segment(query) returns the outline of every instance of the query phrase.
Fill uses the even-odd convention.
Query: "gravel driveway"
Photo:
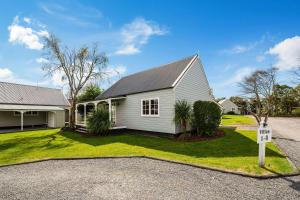
[[[300,176],[295,177],[261,180],[196,168],[188,166],[143,158],[119,158],[117,159],[97,159],[48,161],[36,163],[5,167],[0,168],[0,199],[281,199],[300,199]]]
[[[271,125],[273,132],[273,136],[275,137],[275,141],[279,146],[288,156],[295,165],[299,168],[300,168],[300,118],[289,118],[277,117],[275,118],[269,118],[269,124]]]

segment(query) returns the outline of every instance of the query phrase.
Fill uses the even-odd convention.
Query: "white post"
[[[86,127],[86,113],[87,115],[86,110],[86,104],[82,104],[84,105],[84,124]]]
[[[98,110],[97,109],[97,103],[94,103],[94,111]]]
[[[109,108],[109,119],[111,123],[111,113],[112,109],[111,104],[111,99],[108,100]]]
[[[23,131],[23,122],[24,124],[23,115],[24,111],[20,111],[21,115],[21,131]]]
[[[68,112],[68,116],[69,114],[68,119],[68,121],[70,127],[71,117],[71,109],[69,107]]]
[[[77,111],[77,106],[76,104],[75,111],[75,127],[77,124],[77,119],[78,115],[77,117],[78,109]]]
[[[264,167],[265,163],[265,142],[261,143],[259,145],[259,167]]]

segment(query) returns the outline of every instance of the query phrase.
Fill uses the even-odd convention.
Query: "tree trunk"
[[[76,126],[75,121],[75,116],[76,106],[76,102],[73,98],[71,105],[70,114],[70,126],[71,128],[75,128],[75,124]]]

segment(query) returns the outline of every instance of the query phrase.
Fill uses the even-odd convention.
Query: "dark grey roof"
[[[193,59],[196,55],[188,57],[181,60],[157,67],[144,71],[127,76],[121,79],[113,85],[103,93],[96,98],[97,100],[128,95],[128,94],[132,94],[144,92],[170,88],[172,87],[172,85],[184,70],[187,66]]]
[[[11,104],[34,105],[38,105],[65,106],[69,105],[68,101],[67,101],[62,92],[60,89],[55,89],[51,88],[41,87],[26,85],[11,83],[4,82],[0,82],[0,104]]]

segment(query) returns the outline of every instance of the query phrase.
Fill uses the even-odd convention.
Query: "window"
[[[159,98],[152,98],[150,99],[142,99],[141,102],[141,115],[144,116],[159,116]]]
[[[14,112],[14,116],[21,116],[21,113],[16,111]]]
[[[28,111],[24,113],[24,116],[38,116],[38,112],[36,111]],[[17,111],[15,111],[14,114],[14,116],[21,116],[21,113]]]
[[[116,123],[116,103],[114,103],[116,102],[112,103],[112,107],[110,108],[112,108],[111,113],[111,119],[112,117],[111,121],[112,119],[112,124],[115,125]]]

